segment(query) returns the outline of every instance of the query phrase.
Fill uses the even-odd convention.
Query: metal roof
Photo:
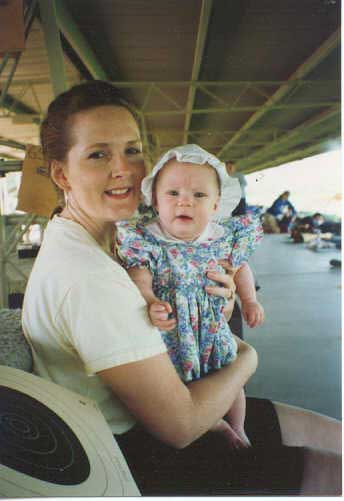
[[[39,122],[55,93],[85,79],[105,78],[124,88],[139,110],[147,155],[152,161],[167,148],[186,142],[196,142],[224,160],[233,160],[241,172],[252,172],[325,151],[331,141],[340,139],[340,0],[56,0],[24,1],[27,30],[26,49],[17,55],[18,63],[11,80],[12,57],[0,59],[0,82],[3,92],[0,106],[0,157],[21,158],[23,153],[12,148],[10,141],[37,143]],[[54,29],[61,34],[62,53],[58,38],[54,37]]]

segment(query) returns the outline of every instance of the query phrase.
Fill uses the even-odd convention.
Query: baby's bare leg
[[[212,428],[211,431],[217,432],[223,434],[226,441],[231,448],[238,449],[250,446],[249,440],[245,433],[244,428],[245,412],[246,408],[245,401],[245,395],[243,390],[241,390],[238,395],[231,408],[223,419],[219,420]]]
[[[244,427],[245,418],[246,412],[246,399],[245,394],[243,389],[239,391],[238,395],[225,417],[225,419],[230,425],[242,441],[245,446],[250,446],[250,442],[245,432]]]

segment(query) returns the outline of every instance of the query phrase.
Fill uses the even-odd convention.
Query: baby
[[[237,344],[229,328],[224,312],[226,301],[223,297],[207,294],[207,287],[215,284],[206,275],[212,271],[225,271],[218,261],[225,260],[233,266],[234,279],[241,302],[244,318],[251,327],[261,324],[264,317],[263,309],[256,299],[253,276],[247,263],[247,259],[263,235],[259,220],[251,216],[229,217],[241,197],[239,183],[228,175],[224,165],[217,158],[196,145],[185,145],[170,150],[161,158],[152,171],[142,182],[142,189],[147,204],[153,206],[157,214],[157,218],[146,224],[119,223],[117,229],[118,253],[133,280],[137,285],[148,304],[148,310],[151,321],[160,329],[170,357],[183,381],[187,383],[221,367],[236,359]],[[238,448],[248,446],[249,442],[244,430],[245,408],[245,395],[242,389],[224,419],[215,425],[213,430],[223,432],[232,446]]]

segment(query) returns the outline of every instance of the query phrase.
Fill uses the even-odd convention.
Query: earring
[[[64,190],[64,196],[65,208],[68,208],[68,192],[65,192]]]

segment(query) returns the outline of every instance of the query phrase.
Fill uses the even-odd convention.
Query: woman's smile
[[[105,194],[111,198],[118,199],[124,199],[128,197],[132,192],[132,188],[128,187],[129,188],[119,188],[115,189],[115,188],[108,190],[105,191]]]

